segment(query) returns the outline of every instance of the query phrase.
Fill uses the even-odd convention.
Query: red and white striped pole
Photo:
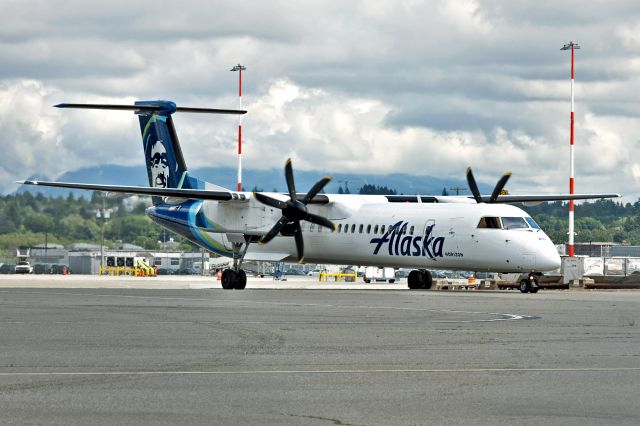
[[[571,101],[570,124],[570,169],[569,188],[570,194],[574,194],[574,78],[575,74],[574,59],[574,53],[575,49],[580,49],[580,47],[577,43],[571,42],[562,46],[561,50],[571,50]],[[574,256],[574,200],[569,200],[569,239],[568,250],[570,258]]]
[[[242,192],[242,115],[239,116],[238,131],[238,170],[237,181],[238,179],[237,190]],[[239,109],[242,110],[242,71],[247,69],[246,67],[240,64],[236,64],[230,71],[239,71],[239,89],[238,93],[239,97]]]

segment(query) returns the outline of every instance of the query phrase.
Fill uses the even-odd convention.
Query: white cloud
[[[576,165],[578,189],[624,192],[632,198],[638,196],[638,127],[640,80],[638,4],[634,1],[584,3],[574,0],[546,4],[523,1],[404,1],[214,2],[125,1],[95,2],[90,9],[80,0],[59,3],[32,0],[4,2],[0,42],[3,66],[0,72],[0,150],[0,191],[12,190],[11,180],[39,173],[52,177],[75,168],[103,163],[142,164],[138,124],[129,113],[54,110],[50,105],[65,101],[108,102],[169,98],[181,104],[235,107],[237,74],[227,71],[235,62],[247,65],[245,88],[245,167],[282,167],[285,157],[294,156],[297,167],[323,171],[401,172],[461,178],[467,165],[472,165],[480,178],[493,183],[504,170],[515,172],[510,186],[529,191],[566,191],[568,170],[568,55],[558,48],[574,37],[583,47],[577,54],[576,115]],[[235,118],[177,115],[175,119],[190,167],[235,164]],[[565,11],[572,11],[569,25]]]

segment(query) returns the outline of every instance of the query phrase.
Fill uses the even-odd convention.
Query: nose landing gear
[[[407,280],[409,289],[430,289],[432,285],[432,276],[430,271],[424,270],[412,270],[409,274]]]
[[[531,273],[527,278],[523,278],[519,283],[518,289],[523,293],[537,293],[539,289],[539,275]]]

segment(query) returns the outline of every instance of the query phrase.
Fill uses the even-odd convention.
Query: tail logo
[[[168,162],[167,151],[162,140],[158,140],[152,144],[150,151],[150,162],[151,182],[154,187],[166,188],[168,185],[170,172]]]

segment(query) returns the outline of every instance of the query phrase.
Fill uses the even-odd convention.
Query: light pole
[[[570,124],[570,173],[569,188],[570,194],[574,194],[574,73],[574,51],[581,48],[578,44],[571,41],[563,46],[560,50],[571,50],[571,101]],[[574,257],[574,201],[570,199],[569,204],[569,256]]]
[[[100,274],[102,274],[104,265],[103,266],[104,258],[104,230],[106,222],[110,217],[111,209],[107,210],[105,202],[106,195],[103,194],[102,201],[102,208],[96,209],[96,219],[102,219],[101,230],[101,246],[100,244],[101,249],[100,262]]]
[[[238,132],[238,183],[237,190],[242,192],[242,162],[241,158],[242,152],[242,115],[239,115]],[[240,64],[236,64],[230,71],[239,73],[239,93],[238,91],[239,99],[239,109],[242,110],[242,71],[246,70],[246,67]]]

